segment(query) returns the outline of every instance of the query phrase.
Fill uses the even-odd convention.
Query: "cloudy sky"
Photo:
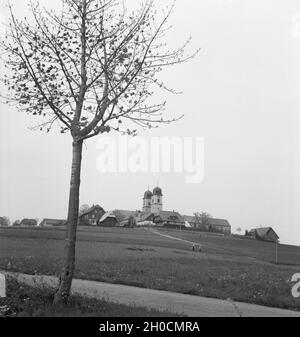
[[[300,100],[300,2],[295,0],[178,0],[171,20],[173,31],[166,39],[170,46],[178,45],[191,35],[193,48],[202,48],[198,56],[189,63],[171,68],[163,73],[162,77],[171,87],[183,91],[182,95],[172,96],[159,93],[155,98],[168,100],[167,113],[173,115],[185,114],[185,118],[176,123],[142,134],[149,142],[152,137],[205,137],[205,176],[200,184],[185,184],[185,173],[114,173],[99,174],[96,164],[99,153],[96,139],[88,141],[84,149],[81,195],[81,202],[90,205],[99,203],[106,209],[139,209],[142,205],[142,195],[149,185],[152,189],[158,181],[164,193],[164,209],[190,214],[196,211],[206,211],[216,217],[229,219],[234,232],[239,226],[243,229],[259,226],[272,226],[278,233],[282,242],[300,245],[300,132],[299,128]],[[6,215],[13,219],[26,217],[51,218],[66,218],[71,152],[71,138],[56,133],[46,134],[31,131],[28,127],[34,125],[34,120],[13,108],[2,104],[0,108],[0,215]],[[14,1],[15,9],[19,16],[26,14],[26,1]],[[0,17],[3,22],[7,16],[5,6],[0,2]],[[60,0],[41,0],[42,4],[55,6]],[[170,2],[161,0],[156,3],[160,7]],[[140,1],[130,0],[134,4]]]

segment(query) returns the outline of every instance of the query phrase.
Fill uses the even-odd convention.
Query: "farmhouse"
[[[113,227],[117,226],[122,227],[134,227],[136,224],[136,219],[137,219],[139,215],[139,211],[121,210],[116,209],[116,210],[111,211],[104,214],[103,215],[98,222],[98,225],[104,227]]]
[[[186,224],[188,224],[189,228],[190,227],[196,228],[198,224],[196,217],[194,216],[183,215],[183,218]]]
[[[145,221],[151,221],[157,225],[157,226],[161,226],[175,228],[180,228],[185,227],[185,222],[183,218],[178,212],[172,211],[159,211],[161,212],[153,213],[149,214],[145,219]]]
[[[99,221],[99,226],[106,227],[113,227],[117,226],[118,222],[117,218],[116,217],[113,212],[106,212]]]
[[[227,234],[231,234],[231,226],[227,220],[225,219],[221,219],[209,218],[208,221],[208,229],[211,233],[212,232]]]
[[[206,223],[202,224],[198,222],[195,216],[188,216],[184,215],[183,217],[184,219],[191,227],[199,229],[201,231],[217,233],[221,233],[227,235],[231,234],[231,226],[229,222],[225,219],[207,218]]]
[[[137,217],[138,217],[139,211],[121,210],[114,210],[113,213],[115,215],[119,226],[124,227],[133,227],[135,226]]]
[[[249,231],[251,232],[248,232],[248,236],[249,236],[258,240],[266,241],[271,242],[277,242],[279,241],[279,237],[272,227],[263,227],[259,228],[256,228]]]
[[[56,227],[63,226],[65,225],[67,221],[66,220],[56,219],[46,219],[48,218],[44,219],[43,220],[40,224],[39,226],[42,227]]]
[[[121,224],[129,220],[129,218],[133,216],[136,217],[138,213],[138,211],[125,210],[121,210],[117,209],[113,211],[113,213],[116,217],[119,224]]]
[[[20,226],[27,227],[36,227],[37,225],[38,224],[36,219],[28,219],[24,218],[20,223]]]
[[[105,213],[104,209],[100,206],[98,205],[94,205],[82,214],[80,215],[79,220],[79,225],[84,226],[97,226],[99,222],[99,221]]]

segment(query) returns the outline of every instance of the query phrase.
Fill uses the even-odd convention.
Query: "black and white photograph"
[[[201,319],[272,317],[300,317],[300,1],[295,0],[0,0],[0,324],[13,318],[95,318],[96,329],[88,335],[115,334],[122,335],[187,332],[192,335],[201,334]],[[219,325],[210,321],[211,329]]]

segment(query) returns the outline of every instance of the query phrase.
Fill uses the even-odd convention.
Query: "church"
[[[143,201],[143,205],[142,212],[138,212],[138,216],[136,218],[138,222],[150,221],[158,225],[170,226],[175,227],[181,227],[185,225],[185,221],[183,217],[177,212],[173,211],[167,211],[163,210],[163,198],[162,189],[158,186],[153,189],[153,193],[148,189],[144,194]]]
[[[135,225],[142,225],[146,222],[150,222],[158,226],[169,226],[181,228],[185,226],[185,221],[183,217],[177,212],[173,211],[167,211],[163,210],[163,196],[162,189],[158,186],[153,189],[152,193],[149,189],[144,193],[142,203],[142,209],[134,211],[126,210],[121,210],[117,209],[113,211],[106,213],[100,220],[98,224],[101,226],[114,226],[119,225],[124,226],[128,225],[129,219],[134,219]]]
[[[163,198],[162,191],[160,187],[155,187],[152,193],[149,189],[144,193],[143,204],[143,212],[147,214],[148,213],[158,213],[163,210]]]
[[[138,215],[136,217],[137,222],[142,223],[146,221],[150,221],[159,226],[175,228],[191,227],[196,228],[200,230],[211,232],[222,233],[227,235],[231,233],[231,226],[227,220],[223,219],[208,218],[206,224],[200,225],[196,220],[195,216],[190,216],[182,215],[178,212],[172,211],[167,211],[163,210],[163,196],[162,189],[158,186],[153,189],[153,193],[149,189],[144,193],[143,202],[143,207],[142,212],[138,211]]]
[[[152,223],[153,225],[180,229],[190,227],[197,228],[200,230],[227,234],[231,234],[231,227],[228,221],[223,219],[217,219],[211,218],[207,219],[207,224],[200,226],[197,222],[195,216],[190,216],[182,215],[178,212],[174,211],[167,211],[163,209],[163,195],[162,190],[158,185],[151,191],[149,189],[143,194],[142,203],[142,209],[134,211],[128,210],[121,210],[117,209],[113,211],[105,213],[97,223],[99,226],[122,226],[135,225],[142,226]]]

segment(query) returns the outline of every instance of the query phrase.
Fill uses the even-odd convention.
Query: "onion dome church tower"
[[[153,193],[149,190],[148,190],[144,193],[143,204],[143,212],[148,213],[152,212],[151,211],[152,194]]]
[[[163,196],[162,191],[160,187],[155,187],[157,188],[154,188],[151,201],[151,212],[154,213],[159,213],[163,208],[162,198]]]

